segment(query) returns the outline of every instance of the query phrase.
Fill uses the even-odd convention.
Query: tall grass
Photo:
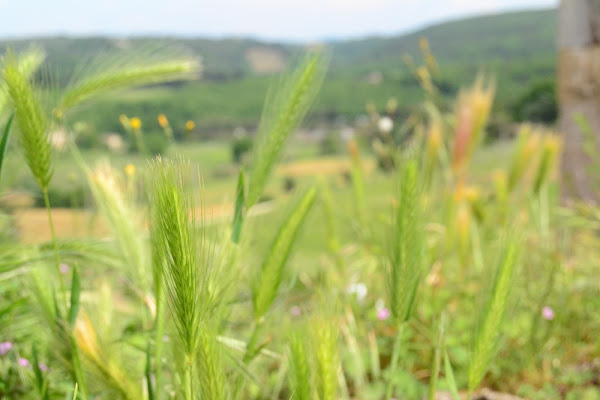
[[[545,195],[558,145],[552,136],[540,135],[539,163],[521,163],[525,146],[517,144],[514,162],[502,171],[507,179],[502,191],[469,183],[471,155],[482,136],[492,93],[479,85],[458,101],[470,136],[454,150],[455,171],[444,157],[459,138],[446,134],[454,129],[440,110],[430,113],[428,137],[414,136],[406,146],[392,149],[395,171],[392,178],[375,173],[375,180],[363,172],[357,149],[350,147],[353,179],[352,186],[327,182],[322,184],[324,220],[306,224],[319,192],[309,181],[280,221],[277,212],[257,217],[261,231],[243,223],[262,194],[288,136],[298,126],[323,78],[325,62],[322,52],[309,57],[267,102],[257,147],[249,172],[239,171],[234,203],[227,222],[208,220],[208,209],[196,200],[204,195],[192,164],[181,159],[156,158],[128,181],[131,190],[123,190],[120,173],[106,166],[91,170],[79,157],[100,214],[111,229],[112,240],[81,245],[54,240],[49,244],[12,249],[0,264],[0,291],[11,295],[21,287],[6,285],[5,269],[30,277],[32,316],[46,323],[46,332],[19,336],[36,343],[34,368],[20,372],[39,398],[210,399],[316,398],[322,400],[360,398],[436,398],[442,375],[455,400],[462,386],[472,395],[482,383],[495,383],[493,374],[487,375],[502,333],[523,334],[520,325],[505,330],[504,322],[514,289],[524,289],[517,277],[519,252],[516,238],[505,242],[487,299],[480,311],[472,305],[473,293],[482,290],[493,273],[482,255],[497,248],[496,242],[508,224],[533,243],[542,231],[525,217],[536,214],[518,202],[517,182],[534,197]],[[40,187],[47,188],[52,175],[52,153],[48,146],[46,158],[37,159],[32,149],[46,147],[53,122],[35,88],[10,60],[4,69],[26,160]],[[112,81],[99,72],[72,85],[59,105],[64,110],[108,90],[150,81],[150,68],[135,74],[122,65],[115,67]],[[61,265],[54,272],[43,268],[53,247],[57,262],[69,260],[70,281],[58,291],[52,281],[69,276]],[[310,248],[295,271],[289,255],[298,245]],[[177,76],[182,70],[166,72],[158,66],[155,79]],[[357,220],[370,235],[358,233],[346,226]],[[457,231],[466,238],[464,253],[453,236]],[[317,248],[336,257],[336,269],[328,257],[316,256]],[[503,357],[498,358],[498,370],[511,371]],[[525,307],[514,308],[520,318],[532,312]],[[478,326],[472,340],[466,339],[465,330]],[[312,231],[298,243],[298,234],[303,227]],[[36,364],[52,359],[51,371]],[[335,296],[335,307],[323,307],[323,298],[330,303]],[[144,185],[147,197],[132,189]],[[553,238],[548,223],[543,238]],[[350,282],[361,291],[345,290]],[[13,331],[0,324],[0,334]],[[0,357],[0,369],[9,362]]]

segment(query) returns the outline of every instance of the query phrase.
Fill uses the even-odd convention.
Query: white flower
[[[351,295],[355,294],[358,302],[362,302],[366,297],[368,292],[368,290],[365,284],[361,282],[357,282],[359,283],[354,283],[349,285],[347,289],[347,293]]]
[[[394,125],[392,119],[386,116],[379,119],[378,124],[378,129],[383,133],[390,133],[392,130]]]

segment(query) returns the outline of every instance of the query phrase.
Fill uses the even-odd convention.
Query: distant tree
[[[528,121],[548,124],[552,124],[556,122],[558,115],[558,107],[556,97],[556,89],[554,80],[546,80],[536,82],[529,87],[517,100],[512,107],[512,115],[514,120],[519,122]]]
[[[587,172],[591,159],[585,152],[584,146],[585,136],[576,121],[577,117],[585,119],[596,138],[600,138],[600,68],[598,68],[600,56],[600,0],[562,0],[559,7],[558,26],[558,96],[560,107],[560,128],[564,136],[564,147],[562,167],[562,178],[563,198],[576,197],[587,202],[597,202],[598,198]]]

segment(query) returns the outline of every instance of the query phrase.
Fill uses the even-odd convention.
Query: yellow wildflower
[[[132,128],[132,129],[136,130],[140,130],[141,128],[141,121],[140,119],[136,117],[132,117],[129,121]]]
[[[135,165],[131,164],[127,164],[124,170],[125,170],[125,172],[128,177],[132,177],[135,173],[136,169]]]
[[[195,128],[195,124],[194,121],[190,120],[188,120],[185,125],[185,128],[187,132],[191,132]]]
[[[169,122],[167,118],[164,114],[159,114],[157,118],[159,124],[162,128],[166,128],[169,124]]]

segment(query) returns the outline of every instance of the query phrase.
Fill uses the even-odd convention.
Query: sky
[[[15,38],[54,35],[87,36],[94,35],[129,36],[151,35],[164,36],[253,37],[259,39],[277,41],[314,41],[332,39],[356,38],[371,35],[390,35],[407,32],[442,21],[475,15],[525,9],[555,7],[559,0],[215,0],[211,1],[203,0],[0,0],[0,38]]]

